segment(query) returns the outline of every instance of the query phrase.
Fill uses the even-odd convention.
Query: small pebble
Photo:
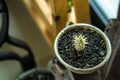
[[[105,54],[104,50],[103,52],[102,50],[99,54],[102,56],[106,55]]]

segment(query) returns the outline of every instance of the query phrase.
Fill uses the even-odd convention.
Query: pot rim
[[[111,53],[111,44],[108,38],[105,33],[98,28],[92,25],[84,23],[75,23],[77,24],[73,24],[66,27],[58,33],[58,34],[55,40],[54,47],[55,53],[59,61],[68,68],[73,69],[72,71],[74,72],[77,71],[83,72],[96,70],[97,69],[101,67],[109,60]],[[64,34],[66,33],[64,32],[68,32],[67,31],[78,27],[82,27],[82,28],[86,27],[94,30],[95,31],[99,34],[100,34],[100,35],[103,39],[105,41],[107,52],[105,58],[102,62],[97,65],[93,66],[95,67],[83,69],[81,68],[77,68],[68,64],[63,60],[59,54],[57,46],[58,46],[58,39]]]

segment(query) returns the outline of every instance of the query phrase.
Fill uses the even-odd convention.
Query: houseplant
[[[58,59],[66,68],[75,73],[81,74],[85,74],[90,73],[95,71],[101,67],[109,60],[111,53],[111,45],[109,40],[105,34],[99,29],[96,27],[92,25],[83,23],[79,23],[75,24],[69,25],[59,32],[55,40],[54,48],[55,52],[56,55]]]

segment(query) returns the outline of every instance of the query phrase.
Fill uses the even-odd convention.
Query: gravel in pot
[[[56,37],[54,45],[54,48],[57,59],[69,70],[75,73],[80,74],[88,74],[93,72],[97,70],[105,64],[109,59],[111,55],[111,45],[110,41],[107,36],[106,36],[104,32],[101,31],[101,30],[94,26],[89,24],[83,23],[78,23],[70,25],[69,25],[60,31]]]
[[[76,28],[68,31],[59,38],[58,43],[58,51],[61,57],[64,61],[70,65],[74,66],[75,67],[84,69],[89,68],[90,68],[97,65],[103,61],[106,55],[106,45],[104,40],[103,39],[96,31],[85,28]]]

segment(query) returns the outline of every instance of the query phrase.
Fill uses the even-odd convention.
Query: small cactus
[[[73,45],[77,51],[82,51],[85,47],[86,44],[88,44],[87,39],[86,37],[85,39],[85,36],[81,34],[77,35],[74,35],[73,38]]]

